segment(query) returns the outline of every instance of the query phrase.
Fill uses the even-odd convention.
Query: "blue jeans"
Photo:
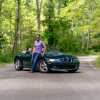
[[[35,72],[37,65],[39,61],[39,59],[40,53],[36,53],[32,54],[32,72]]]

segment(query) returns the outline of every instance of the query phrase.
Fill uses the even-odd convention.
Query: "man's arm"
[[[43,48],[42,47],[43,55],[46,51],[46,46],[44,42],[42,42]]]
[[[32,50],[32,53],[36,52],[35,51],[35,42],[34,42]]]
[[[32,53],[36,52],[35,51],[35,47],[32,48]]]

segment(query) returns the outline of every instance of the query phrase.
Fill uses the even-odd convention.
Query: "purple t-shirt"
[[[42,53],[44,51],[42,51],[44,47],[43,43],[41,42],[43,41],[38,41],[36,40],[34,44],[35,48],[35,52],[38,53]]]

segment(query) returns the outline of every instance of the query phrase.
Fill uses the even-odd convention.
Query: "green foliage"
[[[55,35],[53,28],[54,30],[54,23],[55,19],[54,21],[55,14],[54,9],[54,0],[51,0],[45,3],[45,8],[44,12],[45,20],[43,24],[46,26],[45,33],[46,33],[45,36],[46,36],[48,40],[48,44],[50,48],[54,43]]]
[[[98,34],[95,34],[92,40],[91,46],[91,50],[92,48],[95,52],[99,52],[100,50],[100,33],[96,33]]]
[[[92,48],[92,49],[97,48],[99,49],[96,51],[99,51],[100,49],[99,50],[100,45],[99,47],[99,42],[100,38],[99,37],[97,41],[97,38],[93,39],[93,35],[98,33],[99,31],[100,33],[99,23],[98,23],[100,19],[100,14],[97,12],[100,12],[100,1],[98,0],[76,0],[78,1],[73,0],[73,1],[69,3],[67,7],[63,8],[62,8],[60,16],[62,17],[66,17],[71,20],[72,27],[71,28],[75,36],[77,36],[77,38],[79,41],[77,42],[81,42],[79,44],[81,45],[80,50],[84,51],[82,52],[89,50],[89,48],[93,47]],[[79,35],[80,38],[78,38]],[[78,36],[77,35],[78,33]],[[94,43],[95,42],[97,43]]]
[[[11,52],[3,52],[1,53],[0,54],[0,63],[8,63],[13,61],[12,55]]]
[[[67,52],[79,52],[80,51],[80,47],[78,46],[80,46],[77,41],[77,39],[71,34],[67,34],[69,35],[65,35],[59,39],[58,44],[58,49],[59,47],[60,51]],[[73,39],[72,40],[72,38],[73,38]],[[69,46],[69,44],[70,44],[70,45]]]
[[[47,46],[48,50],[50,48],[54,48],[61,51],[62,52],[68,52],[76,54],[79,53],[89,53],[90,51],[94,51],[99,52],[100,50],[100,22],[100,0],[43,0],[41,11],[41,32],[42,38],[45,42]],[[11,57],[8,55],[11,55],[13,45],[15,36],[15,30],[16,10],[16,0],[1,0],[0,3],[0,61],[2,62],[6,62],[11,61]],[[33,46],[33,42],[36,32],[37,21],[36,20],[36,4],[35,0],[21,0],[20,10],[20,39],[18,48],[18,52],[26,48],[27,47],[31,47]]]

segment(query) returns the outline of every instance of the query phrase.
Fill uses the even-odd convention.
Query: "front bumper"
[[[75,62],[77,63],[55,63],[47,64],[48,68],[51,69],[63,69],[70,70],[74,70],[79,68],[79,62]]]

